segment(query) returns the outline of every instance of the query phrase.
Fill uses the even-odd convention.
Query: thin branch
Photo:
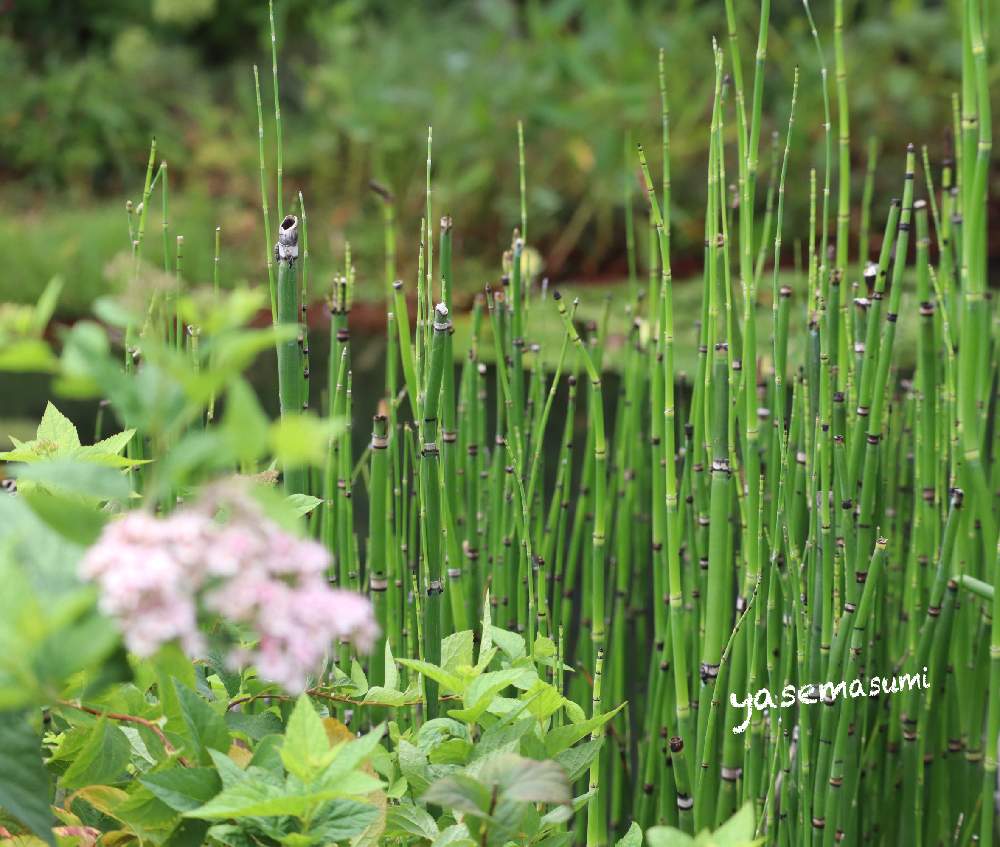
[[[160,726],[154,721],[134,715],[106,711],[92,707],[86,706],[78,702],[63,700],[59,700],[58,705],[63,707],[72,708],[93,715],[115,721],[138,724],[147,728],[155,734],[163,745],[165,752],[169,755],[177,755],[178,762],[186,767],[191,767],[190,762],[180,755],[177,750],[169,741]]]

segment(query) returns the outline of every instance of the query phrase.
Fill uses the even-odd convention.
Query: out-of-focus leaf
[[[189,811],[204,804],[219,792],[221,785],[218,774],[213,768],[205,767],[186,768],[182,767],[173,767],[169,769],[147,774],[139,780],[156,796],[174,810],[182,812]]]
[[[32,728],[24,712],[0,712],[0,806],[42,839],[45,843],[54,847],[56,841],[51,831],[52,819],[50,808],[50,781],[42,763],[41,740]]]
[[[482,817],[488,814],[491,798],[489,788],[481,782],[465,774],[454,774],[434,782],[420,798],[426,803],[438,805],[447,810]]]

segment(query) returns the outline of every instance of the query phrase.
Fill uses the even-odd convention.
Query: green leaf
[[[280,755],[280,751],[285,737],[280,734],[271,734],[263,737],[258,743],[251,759],[250,766],[255,766],[278,775],[283,772],[283,765]]]
[[[509,723],[497,723],[485,730],[473,750],[473,756],[474,760],[480,760],[493,753],[501,753],[518,752],[522,738],[533,730],[535,722],[530,719],[524,719]]]
[[[61,451],[80,447],[81,443],[76,428],[73,423],[50,402],[48,402],[41,421],[36,432],[36,440],[49,442]]]
[[[295,514],[301,517],[315,510],[323,501],[319,498],[306,494],[299,493],[288,495],[286,499]]]
[[[473,631],[465,630],[448,636],[441,641],[441,667],[448,671],[454,672],[463,667],[470,667],[473,663]]]
[[[452,738],[438,744],[431,749],[428,757],[431,764],[450,764],[465,765],[469,759],[474,747],[469,741],[461,738]]]
[[[565,701],[561,693],[552,685],[539,679],[524,695],[529,712],[539,721],[543,721],[560,709]]]
[[[744,847],[752,842],[754,833],[754,818],[752,804],[747,803],[715,831],[714,840],[719,847]]]
[[[249,384],[241,377],[237,377],[230,384],[227,391],[225,410],[222,422],[222,429],[234,455],[245,462],[253,462],[267,451],[269,440],[269,428],[270,424]]]
[[[417,747],[405,739],[400,739],[397,745],[397,753],[400,770],[415,793],[419,794],[429,786],[433,778],[429,768],[426,755]]]
[[[344,431],[345,424],[340,420],[321,419],[311,414],[287,414],[270,426],[270,443],[275,457],[282,467],[299,467],[305,465],[320,467],[324,465],[328,451],[328,443]]]
[[[283,815],[299,815],[310,807],[311,803],[301,797],[287,794],[279,787],[260,780],[249,779],[226,788],[208,802],[182,814],[186,817],[195,817],[207,820],[222,820],[233,817],[256,815],[260,816]]]
[[[364,695],[367,691],[369,687],[368,681],[363,669],[356,659],[352,659],[350,676],[353,684],[359,695]]]
[[[690,847],[695,844],[695,840],[689,835],[675,828],[666,826],[654,826],[646,831],[646,844],[650,847]]]
[[[483,660],[484,656],[488,654],[493,647],[492,635],[491,604],[490,590],[486,589],[483,607],[483,613],[481,627],[482,634],[479,653],[478,664],[485,668]]]
[[[33,487],[31,489],[19,491],[19,496],[43,522],[65,539],[81,546],[88,546],[97,540],[107,516],[94,504],[83,501],[76,497],[65,495]]]
[[[342,799],[347,795],[363,795],[378,789],[382,785],[379,781],[359,771],[351,774],[332,786],[313,788],[291,779],[284,785],[279,784],[274,774],[252,767],[237,777],[231,773],[228,778],[224,777],[224,789],[206,804],[183,813],[187,817],[215,820],[236,817],[258,816],[263,817],[289,815],[299,817],[313,814],[316,808],[332,800]],[[217,763],[224,757],[216,756]]]
[[[500,754],[488,762],[481,770],[481,777],[484,783],[499,786],[503,794],[507,799],[525,802],[539,803],[568,804],[572,798],[569,781],[566,772],[559,764],[550,760],[538,761],[513,754]]]
[[[128,480],[120,471],[106,466],[69,457],[62,457],[15,466],[9,469],[10,474],[18,479],[22,490],[26,481],[64,492],[103,500],[127,498],[132,493]]]
[[[201,847],[207,842],[206,835],[209,825],[205,822],[187,819],[182,819],[175,828],[171,831],[166,840],[162,843],[161,847]]]
[[[175,678],[173,682],[180,706],[182,716],[190,736],[194,743],[194,750],[202,764],[209,764],[211,760],[208,750],[212,749],[224,752],[230,748],[231,740],[224,716],[217,712],[201,697]]]
[[[51,792],[50,779],[43,766],[41,740],[31,726],[25,712],[0,712],[0,807],[33,832],[46,843],[54,847],[55,839],[52,833]]]
[[[526,655],[525,641],[524,637],[516,633],[491,625],[490,629],[491,639],[509,659],[513,661]]]
[[[253,765],[248,766],[247,770],[243,769],[231,758],[227,754],[220,751],[210,750],[211,758],[222,783],[223,788],[226,789],[246,782],[249,778]],[[279,785],[279,779],[284,773],[274,774],[269,772],[264,782],[275,785]]]
[[[402,706],[407,700],[406,694],[397,690],[385,688],[380,686],[374,686],[366,692],[363,702],[371,702],[382,703],[396,707]]]
[[[114,809],[114,816],[125,824],[144,840],[153,840],[170,829],[177,823],[179,816],[177,812],[164,803],[146,788],[140,785],[131,787],[129,797]]]
[[[385,673],[384,688],[394,691],[397,691],[399,687],[399,673],[391,649],[389,638],[385,642],[384,663]]]
[[[281,758],[287,770],[305,782],[311,781],[332,759],[329,742],[326,731],[308,695],[303,693],[298,700],[287,724],[284,743],[280,752]]]
[[[385,732],[385,724],[380,724],[360,738],[338,746],[332,752],[332,760],[317,780],[318,784],[325,787],[336,787],[354,770],[367,760],[374,752]]]
[[[318,838],[319,844],[328,845],[344,842],[363,832],[376,821],[380,813],[376,806],[356,800],[339,799],[325,805],[321,813],[311,824],[310,833]]]
[[[433,841],[431,847],[475,847],[476,843],[471,837],[467,826],[463,823],[459,823],[448,827],[440,832],[440,833]]]
[[[167,770],[145,774],[139,781],[160,800],[174,810],[184,812],[197,808],[215,796],[222,789],[218,773],[213,768],[203,767],[188,768],[182,767],[175,767]]]
[[[624,702],[614,709],[579,723],[558,727],[549,731],[545,739],[547,755],[551,757],[571,746],[585,736],[590,734],[601,727],[623,708]]]
[[[515,668],[485,673],[474,678],[463,695],[463,703],[466,708],[461,710],[448,710],[451,716],[469,723],[476,722],[489,708],[497,694],[504,689],[521,679],[525,669]]]
[[[456,675],[426,661],[407,659],[398,659],[399,663],[437,682],[447,690],[445,693],[461,694],[465,687],[463,681]]]
[[[554,760],[566,770],[571,781],[574,781],[584,773],[598,754],[604,742],[604,736],[599,737],[562,751],[555,756]]]
[[[554,657],[556,654],[556,647],[554,642],[551,638],[539,634],[536,637],[532,652],[533,658],[537,660]]]
[[[420,798],[426,803],[435,804],[447,810],[484,817],[488,814],[491,800],[490,790],[487,786],[470,776],[463,774],[453,774],[434,782]]]
[[[129,429],[103,439],[88,447],[82,448],[86,451],[116,455],[122,452],[133,437],[135,433],[135,429]]]
[[[279,718],[273,712],[269,711],[253,714],[249,714],[233,710],[226,713],[225,718],[227,726],[231,731],[243,733],[255,741],[258,741],[266,736],[274,734],[281,734],[283,726]]]
[[[643,837],[641,828],[636,822],[632,822],[631,826],[624,836],[616,842],[616,847],[642,847]]]
[[[129,762],[131,753],[131,745],[128,739],[116,725],[102,717],[97,721],[85,744],[62,778],[62,785],[68,789],[82,788],[91,785],[113,784],[121,779]]]
[[[392,836],[403,835],[432,840],[439,835],[439,828],[433,817],[423,808],[412,803],[405,802],[398,805],[391,806],[387,811],[385,836]]]

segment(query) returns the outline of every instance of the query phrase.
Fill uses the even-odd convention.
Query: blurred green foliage
[[[523,119],[527,144],[529,240],[541,249],[552,276],[621,276],[625,269],[623,227],[626,130],[653,149],[659,140],[656,50],[665,47],[671,108],[675,238],[680,273],[700,262],[707,124],[711,95],[711,37],[727,35],[723,1],[662,3],[633,0],[426,0],[422,2],[277,0],[288,204],[299,187],[306,191],[317,278],[341,261],[345,241],[350,240],[361,280],[380,285],[382,222],[367,183],[374,177],[392,188],[399,202],[401,272],[411,272],[423,200],[426,127],[434,126],[434,213],[455,217],[460,284],[476,289],[495,268],[518,215],[516,124]],[[80,277],[68,280],[66,308],[80,309],[107,283],[102,262],[128,245],[122,199],[138,194],[151,135],[171,164],[171,232],[186,235],[186,274],[207,278],[214,224],[223,224],[226,274],[259,279],[263,270],[252,63],[261,67],[266,129],[273,142],[267,3],[261,0],[0,0],[0,177],[8,209],[16,202],[41,228],[22,247],[0,295],[31,301],[53,272],[70,269]],[[959,61],[950,0],[848,0],[846,30],[856,210],[868,136],[883,139],[876,222],[901,171],[901,154],[908,140],[928,144],[935,160],[944,155]],[[765,132],[784,129],[793,66],[803,70],[787,200],[786,240],[806,235],[808,167],[822,167],[822,102],[818,61],[799,2],[773,3],[765,93]],[[755,3],[736,3],[744,73],[751,74],[758,12]],[[832,3],[816,7],[833,96]],[[19,229],[12,220],[0,224],[0,248],[10,257]],[[762,144],[762,174],[769,168],[770,146]]]

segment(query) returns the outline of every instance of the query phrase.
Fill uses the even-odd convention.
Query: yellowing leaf
[[[329,717],[321,719],[330,745],[332,747],[355,739],[354,733],[345,725],[335,718]]]
[[[230,745],[227,755],[241,768],[246,769],[252,758],[252,753],[249,749],[242,745],[235,742]]]
[[[111,786],[99,785],[93,785],[81,789],[67,796],[63,806],[71,808],[76,799],[82,799],[98,811],[115,818],[115,810],[128,800],[129,796],[125,791]]]

